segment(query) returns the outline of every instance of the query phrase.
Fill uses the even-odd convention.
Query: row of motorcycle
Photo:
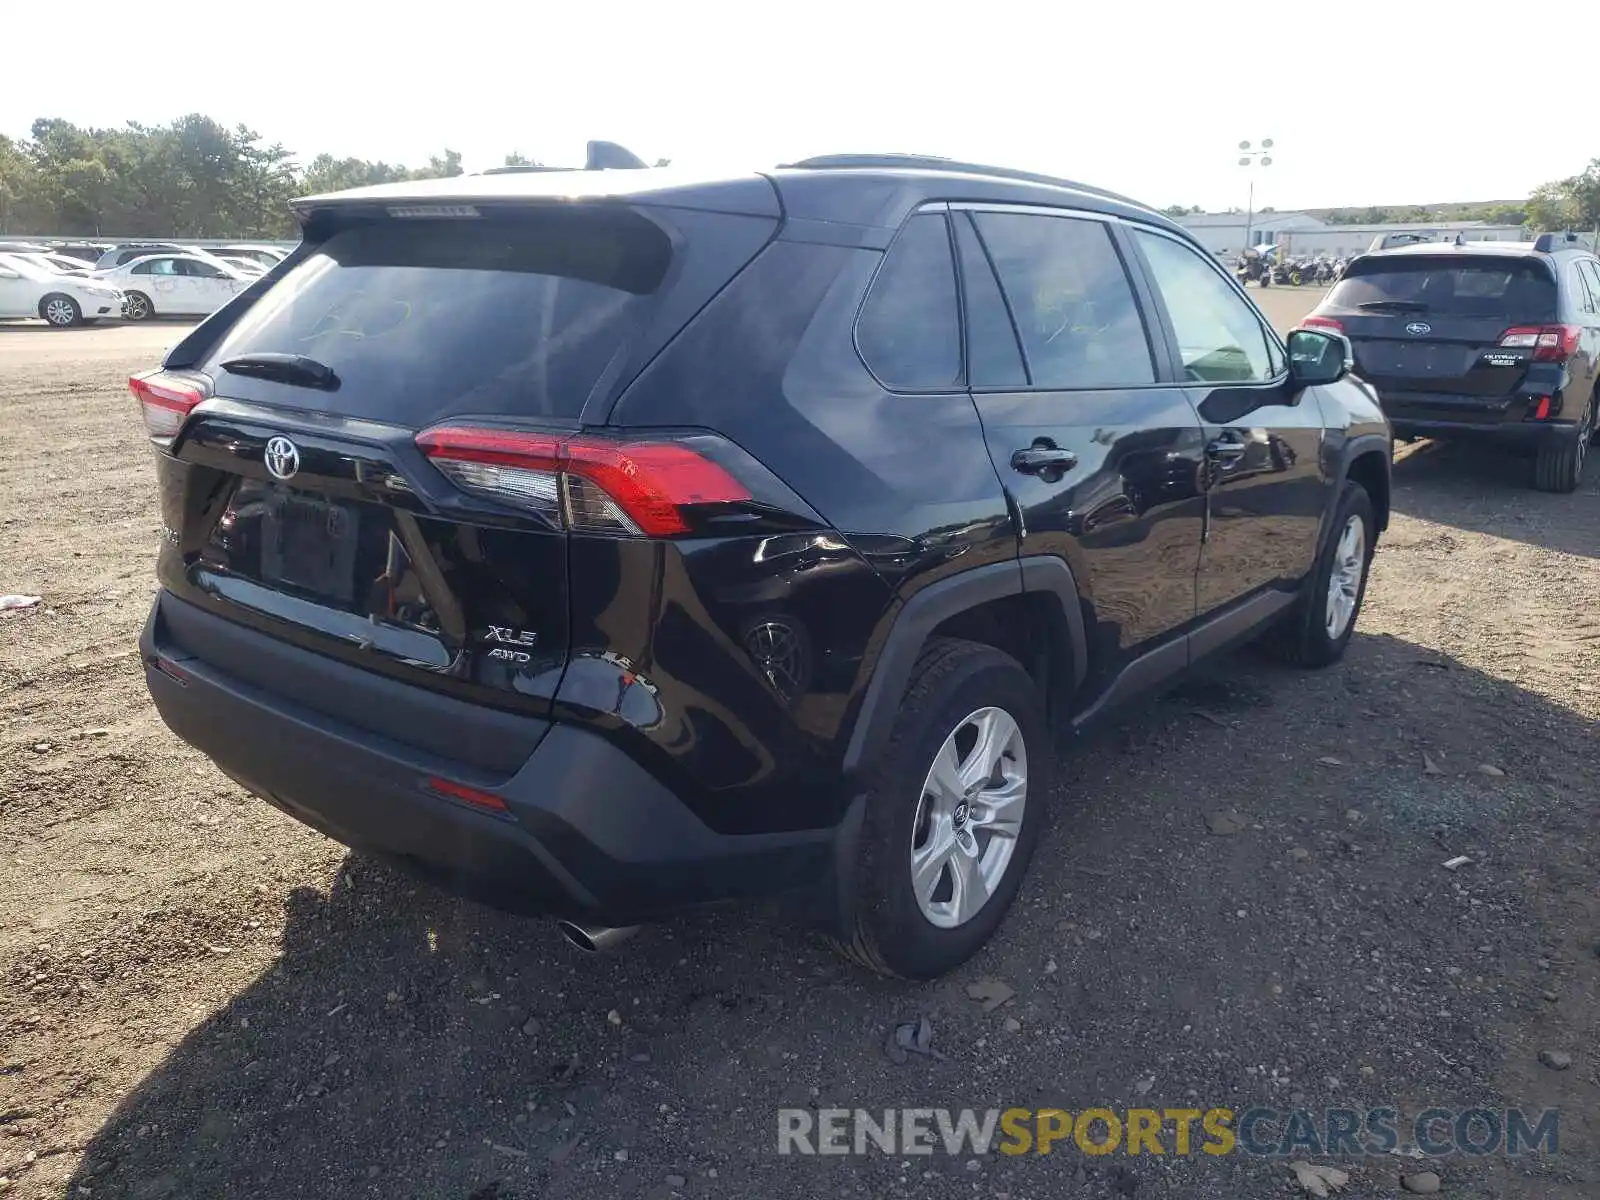
[[[1274,261],[1259,255],[1240,258],[1236,264],[1236,275],[1241,284],[1253,282],[1262,287],[1273,286],[1325,286],[1337,281],[1342,275],[1349,261],[1344,258],[1328,258],[1324,256]]]

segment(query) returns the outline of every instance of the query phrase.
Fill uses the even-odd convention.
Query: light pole
[[[1252,146],[1251,142],[1242,140],[1239,144],[1239,165],[1248,170],[1254,167],[1269,167],[1272,163],[1273,140],[1269,138],[1261,140],[1258,148]],[[1247,214],[1244,251],[1248,252],[1251,247],[1251,233],[1253,218],[1253,199],[1254,175],[1252,170],[1249,179],[1249,197],[1247,205]]]

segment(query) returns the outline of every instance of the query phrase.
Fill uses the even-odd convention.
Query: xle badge
[[[493,644],[486,655],[488,659],[524,665],[531,663],[531,655],[526,651],[536,646],[538,639],[537,632],[507,627],[490,625],[481,637],[481,641]]]

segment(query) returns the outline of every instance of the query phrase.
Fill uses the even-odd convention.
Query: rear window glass
[[[1465,263],[1458,257],[1415,256],[1353,264],[1351,271],[1333,289],[1328,304],[1351,309],[1391,309],[1457,316],[1510,317],[1528,320],[1553,320],[1556,316],[1556,287],[1549,273],[1540,263],[1528,260],[1481,260]]]
[[[417,426],[442,417],[469,413],[575,417],[609,363],[640,330],[646,298],[659,286],[672,257],[667,235],[637,213],[614,209],[606,213],[572,212],[490,220],[380,220],[336,232],[244,314],[211,354],[208,367],[223,394],[294,402],[300,405]],[[218,364],[239,354],[270,351],[304,355],[331,367],[341,382],[336,392],[320,392],[228,375]]]

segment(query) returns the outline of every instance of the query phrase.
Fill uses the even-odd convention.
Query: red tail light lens
[[[1578,327],[1567,325],[1547,325],[1536,327],[1526,326],[1507,329],[1501,336],[1498,345],[1503,348],[1532,348],[1534,361],[1562,362],[1568,359],[1576,352],[1579,343],[1580,331]]]
[[[428,788],[441,795],[449,797],[477,807],[497,812],[508,812],[508,806],[502,798],[492,793],[438,777],[431,777],[428,781]]]
[[[176,436],[191,410],[207,397],[205,390],[196,383],[161,372],[132,377],[128,382],[130,391],[140,404],[142,418],[150,438],[158,445],[165,446]]]
[[[715,462],[683,444],[669,441],[616,441],[591,437],[568,437],[446,425],[419,434],[417,444],[441,472],[466,491],[535,511],[556,523],[578,531],[637,536],[668,536],[689,531],[682,508],[687,505],[749,501],[750,491]]]
[[[1343,323],[1334,318],[1315,315],[1311,315],[1302,319],[1299,327],[1310,329],[1322,329],[1337,333],[1344,333]]]

